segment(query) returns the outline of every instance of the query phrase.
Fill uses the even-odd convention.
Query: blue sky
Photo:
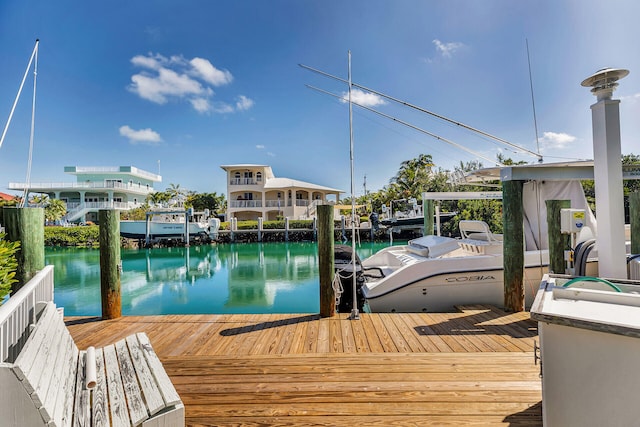
[[[630,72],[613,96],[621,101],[622,152],[640,154],[640,55],[634,41],[640,40],[640,3],[633,1],[514,1],[500,0],[409,1],[257,0],[235,1],[22,1],[0,1],[0,124],[4,127],[36,38],[40,40],[32,182],[73,181],[63,171],[63,166],[133,166],[162,174],[161,190],[173,183],[192,191],[225,193],[225,176],[219,165],[244,163],[269,164],[277,175],[350,191],[348,106],[339,100],[307,88],[307,84],[341,95],[347,86],[298,67],[300,63],[346,78],[348,50],[352,52],[352,81],[537,151],[526,48],[529,43],[540,147],[546,162],[592,158],[590,106],[596,99],[579,83],[601,67],[628,68]],[[356,195],[362,194],[365,174],[368,191],[380,190],[397,171],[402,161],[431,153],[437,166],[450,170],[461,161],[480,160],[487,167],[490,162],[355,106],[353,115]],[[515,159],[535,162],[535,158],[512,151],[447,123],[369,95],[365,101],[373,108],[458,143],[492,160],[498,152]],[[24,182],[27,166],[32,85],[29,78],[0,153],[0,192],[11,182]]]

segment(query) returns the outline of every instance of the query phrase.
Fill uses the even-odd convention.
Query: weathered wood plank
[[[73,411],[73,425],[79,427],[89,427],[91,422],[90,401],[90,391],[84,387],[85,354],[85,351],[79,352],[76,376],[76,380],[75,391],[76,389],[75,401]]]
[[[101,426],[110,427],[110,420],[108,398],[108,389],[106,374],[106,370],[103,349],[100,348],[95,350],[96,366],[96,386],[91,393],[93,393],[91,411],[93,419],[93,423],[95,427]]]
[[[128,411],[125,397],[124,388],[119,370],[119,368],[115,346],[112,344],[103,348],[108,396],[110,415],[113,426],[123,426],[131,424]]]
[[[140,343],[134,334],[126,338],[132,361],[140,383],[140,387],[150,415],[153,415],[165,407],[163,398],[154,379],[142,352]]]
[[[25,344],[22,350],[14,362],[14,371],[20,380],[24,380],[27,372],[31,371],[33,364],[37,357],[42,357],[41,348],[44,344],[44,339],[50,331],[55,329],[54,320],[55,316],[59,316],[53,304],[47,304],[40,318],[37,322],[38,327],[34,331]],[[35,385],[30,386],[26,384],[24,385],[29,393],[33,392]]]
[[[119,369],[122,380],[127,405],[131,422],[135,426],[139,424],[144,420],[148,418],[148,414],[139,384],[135,369],[132,361],[129,352],[125,339],[115,342],[115,347],[117,356]]]
[[[180,397],[176,391],[154,350],[151,346],[148,336],[144,333],[138,333],[137,338],[141,345],[142,352],[155,379],[158,384],[161,393],[167,406],[175,405],[181,402]]]

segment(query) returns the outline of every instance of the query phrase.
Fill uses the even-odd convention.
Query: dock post
[[[258,217],[258,242],[262,242],[262,237],[263,223],[263,219],[262,217]]]
[[[284,218],[285,230],[285,242],[289,242],[289,218],[287,217]]]
[[[27,208],[3,207],[4,224],[7,240],[15,242],[20,241],[20,247],[16,255],[18,266],[15,277],[18,281],[12,285],[12,295],[23,286],[40,270],[44,268],[44,208]]]
[[[335,292],[333,288],[334,270],[334,250],[333,215],[333,206],[329,205],[318,205],[318,258],[320,286],[320,317],[331,317],[335,315]]]
[[[630,217],[631,247],[631,254],[640,254],[640,191],[635,191],[629,195],[629,213]]]
[[[434,200],[423,200],[423,208],[424,226],[423,235],[426,236],[430,235],[434,235]]]
[[[313,240],[316,241],[317,241],[317,217],[315,217],[314,216],[312,225],[313,229]]]
[[[102,319],[113,319],[121,316],[121,268],[122,270],[120,247],[120,213],[116,210],[99,210],[100,270]]]
[[[570,236],[567,234],[561,234],[561,209],[571,208],[571,200],[546,200],[547,218],[549,249],[549,273],[565,274],[566,265],[564,257],[564,251],[570,246]]]
[[[145,247],[149,248],[150,242],[150,217],[149,213],[146,213],[145,218]]]
[[[525,311],[525,299],[523,279],[524,259],[524,237],[523,214],[523,181],[512,180],[514,181],[503,181],[502,185],[503,191],[503,230],[504,236],[503,251],[504,273],[504,303],[506,311],[515,312]]]

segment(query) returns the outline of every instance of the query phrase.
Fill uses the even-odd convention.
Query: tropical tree
[[[215,192],[211,193],[204,193],[190,192],[187,196],[185,204],[186,207],[192,207],[196,211],[203,211],[207,209],[214,213],[218,213],[225,210],[226,206],[226,199],[224,194],[219,195]]]
[[[44,208],[44,217],[47,222],[53,222],[61,220],[65,216],[67,212],[67,208],[65,203],[61,200],[57,199],[49,199],[47,203]]]

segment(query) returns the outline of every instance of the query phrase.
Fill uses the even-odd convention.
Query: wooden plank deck
[[[273,314],[269,315],[212,315],[127,317],[104,321],[92,318],[67,318],[67,324],[79,348],[106,345],[135,332],[146,332],[185,404],[188,426],[349,426],[367,424],[376,426],[487,425],[542,426],[540,366],[534,365],[533,348],[538,329],[527,313],[507,313],[488,306],[465,306],[456,313],[408,313],[362,314],[359,321],[349,320],[345,314],[323,319],[316,315]]]

